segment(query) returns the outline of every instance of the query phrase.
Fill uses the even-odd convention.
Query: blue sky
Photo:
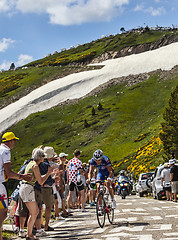
[[[11,63],[14,62],[16,67],[32,61],[38,59],[42,58],[46,55],[55,51],[59,51],[63,48],[69,48],[78,44],[83,44],[102,37],[102,35],[116,34],[120,32],[120,28],[123,27],[127,30],[139,26],[146,26],[153,27],[157,25],[162,26],[177,26],[178,22],[178,0],[0,0],[0,70],[9,68]]]

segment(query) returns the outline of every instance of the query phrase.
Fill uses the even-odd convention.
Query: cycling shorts
[[[70,191],[74,191],[74,190],[76,187],[78,191],[80,191],[84,190],[84,184],[79,185],[81,186],[76,186],[78,185],[73,182],[72,181],[69,185],[69,189]]]
[[[6,183],[0,183],[0,209],[4,209],[8,208],[8,193],[7,192]]]
[[[104,176],[102,173],[98,172],[97,177],[97,181],[104,181],[106,177],[107,179],[109,176],[109,171],[107,174],[106,172]]]

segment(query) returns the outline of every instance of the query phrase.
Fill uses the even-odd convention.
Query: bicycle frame
[[[105,222],[105,218],[106,214],[107,214],[109,222],[112,224],[114,219],[114,208],[113,210],[111,202],[109,202],[109,191],[107,187],[106,187],[104,182],[100,182],[100,190],[97,197],[96,210],[97,217],[98,223],[101,228],[104,227]]]

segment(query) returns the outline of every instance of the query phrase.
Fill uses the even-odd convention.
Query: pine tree
[[[163,156],[164,158],[169,159],[170,157],[171,152],[174,152],[176,157],[178,157],[178,150],[177,146],[178,142],[178,85],[173,92],[172,91],[171,96],[169,100],[169,104],[168,107],[166,107],[163,114],[163,119],[165,120],[162,124],[161,123],[163,132],[161,134],[160,132],[160,137],[163,142],[163,145],[165,156]]]
[[[84,123],[84,127],[86,128],[90,126],[85,118]]]
[[[94,117],[95,113],[95,110],[93,106],[92,110],[92,114]]]
[[[13,62],[10,67],[10,70],[14,70],[15,68],[15,64]]]
[[[99,101],[98,108],[97,106],[98,110],[102,110],[103,108],[101,103]]]

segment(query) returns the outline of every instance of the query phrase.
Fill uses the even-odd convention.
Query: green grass
[[[95,149],[99,148],[103,149],[104,153],[108,155],[113,163],[121,161],[129,155],[134,153],[140,147],[148,141],[159,132],[159,127],[162,120],[163,109],[167,105],[170,94],[176,85],[178,76],[176,75],[166,80],[160,80],[159,74],[154,74],[146,81],[142,82],[130,87],[126,87],[126,83],[108,87],[99,94],[85,98],[77,103],[63,106],[58,106],[42,112],[33,114],[20,122],[11,128],[20,139],[12,153],[12,166],[17,172],[24,160],[31,156],[32,149],[41,144],[48,146],[53,146],[57,153],[64,152],[68,153],[71,159],[74,149],[78,148],[82,150],[82,161],[87,162],[92,156]],[[99,111],[97,108],[98,102],[101,102],[103,109]],[[145,137],[139,141],[135,141],[141,134],[145,134]],[[90,126],[87,128],[84,127],[84,120],[86,119]],[[94,106],[96,114],[92,116],[92,107]]]

